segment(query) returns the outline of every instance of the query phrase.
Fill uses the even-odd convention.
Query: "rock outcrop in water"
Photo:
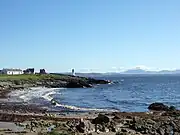
[[[156,111],[174,111],[177,109],[173,106],[167,107],[169,106],[162,104],[164,103],[152,103],[148,108],[149,110]]]
[[[160,111],[168,111],[169,109],[169,107],[168,106],[163,104],[164,103],[152,103],[148,108],[149,110]]]

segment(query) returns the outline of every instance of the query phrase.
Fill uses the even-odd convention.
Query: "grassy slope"
[[[50,74],[46,74],[42,75],[36,74],[24,75],[26,74],[20,75],[2,75],[2,73],[0,76],[0,80],[32,80],[36,81],[37,80],[52,79],[56,79],[64,81],[69,80],[86,80],[86,78],[75,77],[67,75],[62,75],[64,74],[60,75]]]

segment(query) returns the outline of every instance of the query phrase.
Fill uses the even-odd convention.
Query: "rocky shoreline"
[[[180,135],[180,111],[174,107],[165,105],[161,103],[153,103],[148,107],[149,111],[147,112],[96,112],[96,111],[80,113],[80,112],[73,113],[69,113],[61,111],[55,112],[49,110],[39,105],[33,104],[6,102],[0,102],[0,134],[4,135],[8,134],[12,134],[16,135],[20,134],[25,135],[99,135],[160,135]],[[19,125],[22,128],[19,132]],[[15,126],[7,126],[10,124]],[[1,128],[1,123],[3,125]]]
[[[153,103],[148,107],[149,111],[147,112],[98,112],[94,111],[88,112],[74,112],[74,113],[59,111],[54,112],[47,109],[42,106],[34,104],[29,104],[23,103],[0,101],[0,135],[7,135],[11,134],[16,135],[22,134],[20,135],[180,135],[180,111],[173,106],[168,106],[161,103]],[[81,88],[92,87],[97,84],[106,84],[110,81],[102,80],[97,80],[90,78],[78,77],[62,75],[58,76],[51,75],[39,76],[35,76],[31,76],[31,78],[17,78],[0,79],[0,98],[6,98],[6,94],[12,90],[29,88],[30,87],[38,87],[57,88],[61,87],[68,88]]]
[[[173,110],[168,110],[164,111],[164,107],[168,107],[160,103],[155,103],[151,104],[149,108],[154,109],[147,112],[118,112],[110,113],[106,112],[100,113],[93,112],[84,114],[70,114],[56,113],[46,112],[46,110],[38,110],[37,108],[33,108],[33,106],[23,107],[19,111],[18,109],[13,113],[11,109],[3,112],[4,108],[0,107],[0,121],[7,122],[12,122],[19,126],[23,127],[22,131],[24,135],[55,135],[98,135],[96,134],[103,135],[180,135],[180,111],[175,109]],[[5,129],[0,132],[2,135],[10,133],[15,132],[14,130],[10,129]],[[28,110],[29,107],[33,110]],[[24,108],[27,111],[23,111]],[[18,135],[19,132],[16,131]]]

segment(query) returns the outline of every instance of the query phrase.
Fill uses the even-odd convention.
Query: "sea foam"
[[[58,91],[62,89],[62,90],[67,88],[47,88],[41,87],[37,87],[35,88],[30,88],[26,90],[20,90],[12,92],[10,95],[15,102],[15,100],[17,101],[21,101],[26,102],[33,101],[33,99],[42,98],[47,101],[51,103],[52,105],[52,100],[53,100],[57,103],[53,106],[58,107],[60,107],[66,109],[78,111],[91,111],[108,112],[114,112],[118,110],[101,109],[91,108],[75,107],[77,106],[66,105],[62,104],[57,101],[55,101],[52,95],[55,95],[57,92]],[[58,93],[59,95],[59,92]]]

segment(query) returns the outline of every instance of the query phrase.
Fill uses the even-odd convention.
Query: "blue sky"
[[[171,0],[15,0],[0,0],[0,41],[1,49],[0,56],[1,58],[0,67],[14,67],[27,68],[25,67],[45,68],[49,71],[54,72],[61,72],[70,71],[72,67],[77,71],[91,71],[98,72],[115,71],[135,67],[139,65],[153,69],[165,69],[180,68],[180,0],[169,1]]]

